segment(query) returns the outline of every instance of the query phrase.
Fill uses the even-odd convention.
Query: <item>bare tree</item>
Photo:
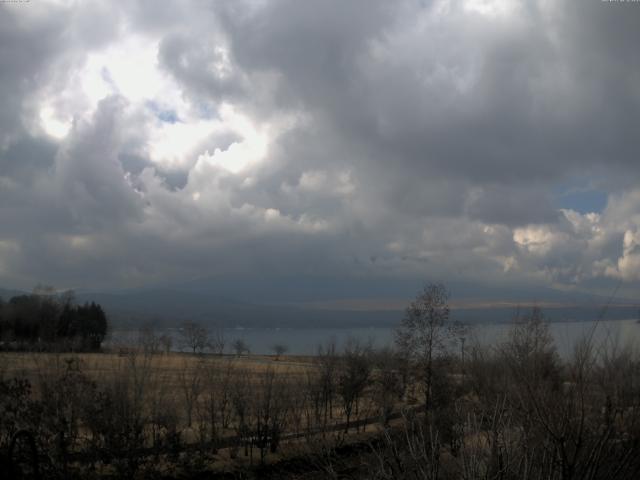
[[[287,375],[278,375],[269,367],[266,371],[260,373],[255,384],[252,413],[255,418],[251,422],[254,427],[253,437],[260,452],[260,459],[263,464],[268,447],[273,454],[278,450],[281,434],[284,428],[288,412],[287,391],[285,379]]]
[[[203,373],[205,369],[202,361],[198,361],[194,366],[190,363],[186,357],[178,374],[179,383],[184,399],[184,403],[187,419],[187,426],[191,427],[192,423],[194,409],[203,390]]]
[[[226,344],[225,340],[224,331],[222,327],[216,326],[212,331],[209,336],[209,347],[215,355],[222,355]]]
[[[161,335],[160,335],[158,339],[164,353],[166,354],[170,353],[173,344],[173,340],[171,336],[169,334],[165,333]]]
[[[338,392],[342,400],[343,408],[346,418],[345,433],[348,433],[352,414],[358,415],[359,400],[370,381],[372,365],[370,355],[370,348],[363,346],[355,340],[350,340],[346,345],[338,378]]]
[[[252,408],[255,404],[252,401],[252,391],[250,373],[245,369],[240,370],[236,370],[230,390],[230,398],[235,418],[234,425],[238,442],[237,448],[232,449],[231,453],[232,457],[238,453],[234,453],[240,446],[244,446],[244,455],[247,456],[252,452],[253,444],[251,440],[252,424],[251,426],[252,414]]]
[[[274,344],[271,348],[273,352],[274,352],[276,356],[276,360],[279,360],[281,356],[285,354],[288,350],[288,346],[287,346],[283,344]]]
[[[192,351],[192,353],[201,353],[209,345],[209,335],[207,329],[195,322],[191,321],[184,322],[180,331],[182,338],[184,347]]]
[[[331,339],[326,345],[320,345],[315,359],[318,367],[319,373],[315,378],[319,385],[320,400],[321,408],[323,409],[322,422],[323,429],[326,429],[329,418],[333,418],[333,400],[336,390],[336,381],[338,365],[338,358],[335,339]],[[317,414],[321,413],[317,410]]]
[[[398,356],[393,350],[386,348],[375,352],[372,360],[375,370],[373,376],[373,400],[379,409],[382,419],[383,425],[387,425],[389,419],[392,413],[396,402],[401,399],[404,392],[404,388],[401,371],[402,365]]]
[[[131,479],[144,461],[140,451],[145,441],[145,425],[149,423],[148,406],[150,390],[157,379],[151,364],[153,357],[147,354],[141,355],[133,352],[119,359],[112,370],[100,380],[100,390],[86,416],[86,425],[92,436],[98,451],[107,458],[113,460],[117,476]]]
[[[427,412],[431,407],[434,361],[436,357],[444,352],[447,341],[452,337],[451,324],[449,320],[448,290],[441,284],[428,284],[409,305],[400,326],[396,331],[396,344],[399,350],[404,354],[415,369],[417,374],[417,379],[423,388],[424,404]]]
[[[224,362],[211,362],[203,372],[203,389],[202,393],[203,401],[196,404],[200,420],[203,437],[208,437],[213,447],[214,453],[217,448],[217,444],[223,433],[224,429],[228,427],[231,407],[231,387],[235,371],[233,363],[229,360]]]
[[[154,354],[158,353],[161,344],[160,339],[152,325],[149,324],[142,326],[138,332],[138,338],[137,342],[139,346],[145,353]]]
[[[514,325],[510,329],[507,342],[500,346],[500,352],[511,376],[509,384],[528,406],[533,394],[540,394],[551,389],[556,392],[560,389],[561,366],[552,335],[541,309],[535,305],[528,314],[517,311]]]
[[[238,357],[245,353],[249,353],[250,350],[246,342],[242,339],[237,339],[232,343],[232,347]]]

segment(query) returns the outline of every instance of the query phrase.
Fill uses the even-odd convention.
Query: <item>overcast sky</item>
[[[118,288],[177,283],[200,278],[342,278],[395,282],[416,279],[500,285],[540,286],[606,292],[622,281],[622,292],[637,296],[640,274],[640,2],[464,0],[350,1],[54,1],[0,2],[0,286],[28,288],[40,282],[63,288]]]

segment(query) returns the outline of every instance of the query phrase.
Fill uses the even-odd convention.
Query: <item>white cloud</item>
[[[203,163],[222,168],[233,173],[238,173],[265,159],[269,144],[269,135],[255,127],[249,119],[238,113],[231,107],[227,106],[221,110],[221,125],[240,136],[242,140],[233,143],[227,148],[223,150],[218,148],[212,153],[207,150],[198,157],[198,162],[194,168],[199,169],[198,164]]]
[[[480,14],[484,16],[502,18],[515,14],[521,3],[514,0],[465,0],[463,8],[465,11]]]
[[[640,280],[640,231],[636,230],[625,230],[623,240],[623,249],[622,256],[617,259],[617,269],[610,266],[604,272],[610,275],[628,281]]]
[[[59,139],[66,137],[72,127],[72,122],[71,118],[65,118],[58,115],[51,106],[44,106],[40,111],[40,118],[42,126],[47,134]]]
[[[524,248],[527,252],[538,255],[547,255],[551,250],[554,243],[558,241],[557,236],[553,233],[549,227],[543,226],[519,228],[514,230],[513,237],[514,241],[520,246]]]

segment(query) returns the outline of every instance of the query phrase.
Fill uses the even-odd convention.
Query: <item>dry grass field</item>
[[[146,354],[140,350],[115,353],[62,353],[0,352],[0,379],[27,379],[31,386],[28,397],[41,403],[61,417],[64,425],[70,418],[77,425],[67,434],[73,437],[67,448],[67,454],[80,454],[99,444],[99,450],[109,452],[111,442],[124,442],[114,448],[121,467],[116,474],[126,474],[131,467],[127,454],[139,450],[135,470],[155,457],[155,467],[169,461],[168,452],[173,448],[185,452],[186,458],[199,458],[208,469],[217,471],[242,470],[254,465],[268,465],[307,455],[313,450],[323,451],[322,445],[336,445],[361,441],[376,430],[370,423],[378,423],[378,418],[367,419],[378,410],[370,395],[361,392],[355,409],[349,413],[350,429],[346,429],[347,414],[337,392],[337,362],[331,377],[322,376],[323,365],[311,357],[281,356],[224,356],[175,353],[165,354]],[[114,472],[115,464],[104,464],[98,469],[107,475]],[[107,421],[109,426],[92,425],[93,420]]]
[[[158,354],[146,356],[141,352],[130,351],[125,354],[119,353],[90,353],[8,352],[0,352],[0,376],[9,377],[17,376],[31,379],[35,381],[39,378],[62,373],[73,365],[94,380],[100,380],[130,368],[133,362],[144,367],[147,372],[154,376],[160,376],[169,387],[176,386],[179,377],[184,370],[192,370],[198,368],[208,369],[213,368],[218,369],[232,367],[254,373],[262,373],[271,369],[279,375],[301,376],[316,367],[311,357],[282,356],[278,361],[275,356],[245,355],[241,356],[229,355],[196,355],[185,353]]]

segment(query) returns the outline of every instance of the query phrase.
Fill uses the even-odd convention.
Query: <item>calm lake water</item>
[[[370,341],[376,348],[393,345],[394,328],[372,327],[370,328],[308,328],[304,329],[248,328],[223,329],[228,352],[231,352],[231,343],[237,339],[243,339],[253,354],[271,354],[273,345],[278,344],[286,345],[290,354],[308,355],[316,353],[319,344],[335,341],[339,348],[352,338],[365,342]],[[562,357],[570,356],[576,342],[593,332],[594,344],[598,346],[605,342],[613,342],[621,347],[628,346],[637,349],[640,344],[640,323],[634,320],[614,320],[596,323],[594,321],[550,323],[550,330],[555,340],[558,351]],[[476,341],[483,345],[495,345],[505,340],[511,324],[483,324],[469,327],[466,344],[469,345]],[[138,332],[115,330],[109,340],[109,344],[134,344],[137,338]],[[181,351],[181,337],[178,329],[168,329],[161,332],[170,334],[173,338],[173,344],[176,351]]]

